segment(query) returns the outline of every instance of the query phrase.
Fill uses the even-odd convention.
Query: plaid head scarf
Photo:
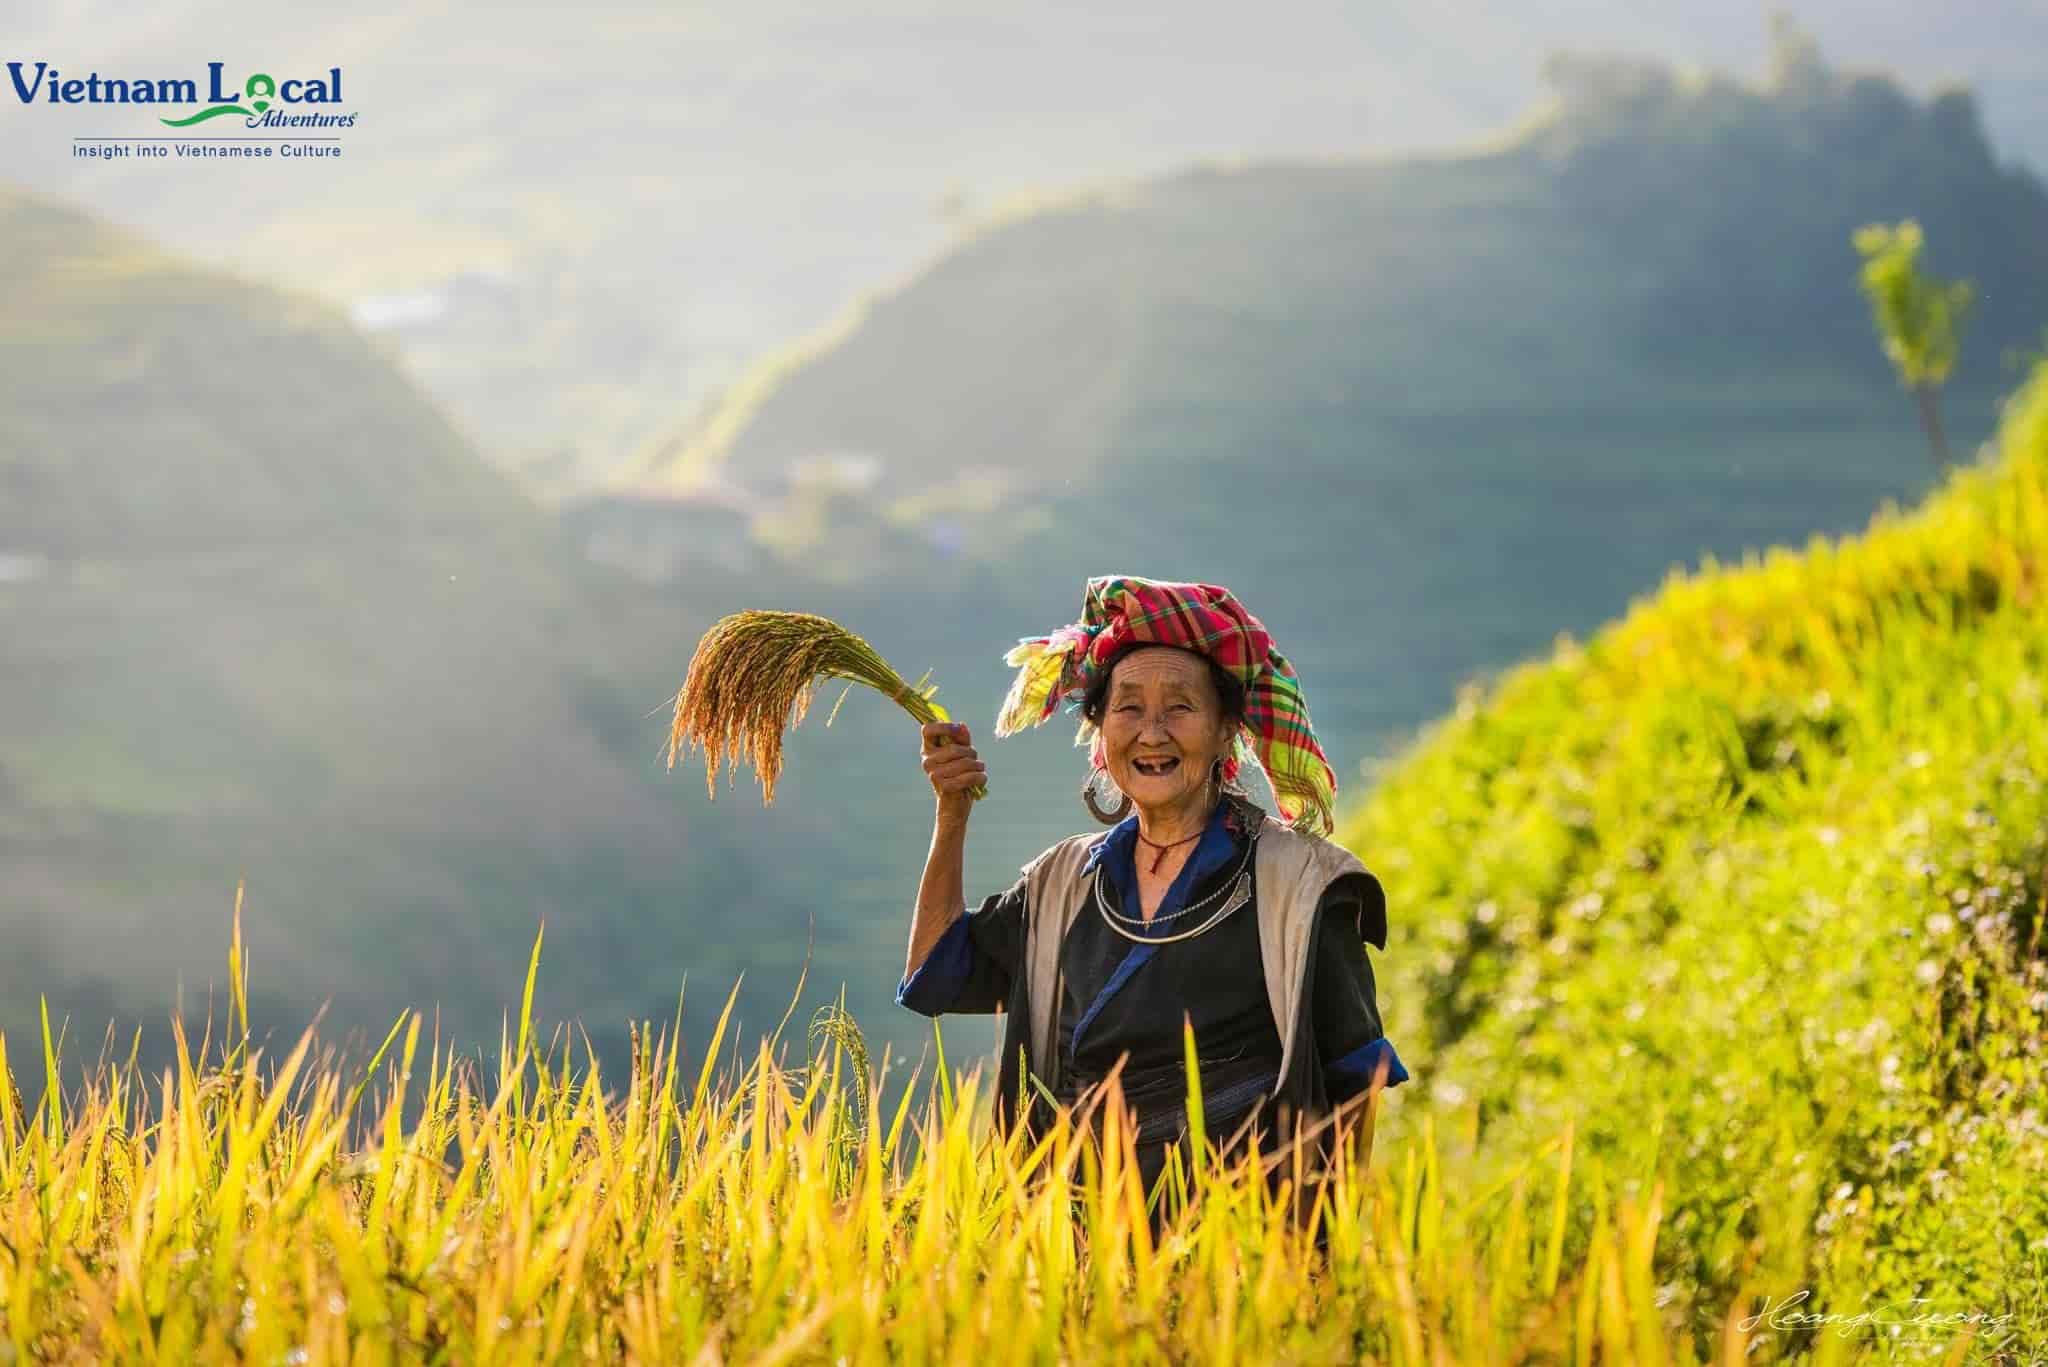
[[[1172,645],[1192,649],[1211,659],[1246,685],[1246,723],[1236,735],[1222,769],[1226,781],[1236,778],[1242,758],[1251,757],[1263,771],[1283,818],[1293,828],[1324,836],[1331,830],[1336,778],[1315,736],[1296,673],[1260,623],[1223,586],[1157,581],[1129,576],[1099,576],[1087,581],[1081,620],[1044,636],[1021,638],[1004,659],[1019,670],[999,711],[994,734],[1002,738],[1050,719],[1063,697],[1076,712],[1087,689],[1122,649],[1135,643]],[[1099,770],[1107,765],[1100,729],[1083,719],[1075,744],[1090,743],[1090,763]]]

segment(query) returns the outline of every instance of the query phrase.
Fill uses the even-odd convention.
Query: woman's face
[[[1213,764],[1225,753],[1231,734],[1206,663],[1199,655],[1176,647],[1150,646],[1133,650],[1115,663],[1100,727],[1103,734],[1106,768],[1117,785],[1140,809],[1169,808],[1204,802]]]

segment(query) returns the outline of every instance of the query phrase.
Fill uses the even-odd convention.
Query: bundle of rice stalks
[[[866,641],[829,619],[811,614],[749,609],[720,619],[701,638],[676,697],[668,751],[668,768],[692,743],[704,747],[708,790],[715,799],[715,776],[722,757],[731,773],[744,755],[762,781],[765,805],[770,804],[781,769],[784,729],[800,723],[808,710],[817,681],[833,676],[866,685],[890,697],[920,723],[950,720],[946,710],[930,700],[937,687],[907,684]],[[845,696],[843,692],[825,723],[829,726]],[[973,797],[985,797],[985,787],[976,787]]]

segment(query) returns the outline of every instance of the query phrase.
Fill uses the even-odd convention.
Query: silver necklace
[[[1179,919],[1194,912],[1203,910],[1232,892],[1231,880],[1225,878],[1212,893],[1185,905],[1177,911],[1163,915],[1156,915],[1148,920],[1141,917],[1133,918],[1111,905],[1098,880],[1098,892],[1101,903],[1113,918],[1125,925],[1154,925]],[[1242,872],[1250,864],[1250,843],[1239,856],[1238,871]]]
[[[1214,894],[1165,917],[1155,917],[1150,921],[1136,920],[1112,909],[1107,902],[1104,891],[1104,871],[1099,865],[1094,878],[1094,901],[1106,924],[1124,938],[1140,943],[1160,944],[1192,938],[1206,931],[1251,899],[1251,881],[1249,866],[1258,840],[1254,836],[1247,840],[1246,848],[1240,859],[1235,879],[1226,881]],[[1135,934],[1124,927],[1129,924],[1149,925],[1178,918],[1219,898],[1223,899],[1221,906],[1194,929],[1167,935]]]

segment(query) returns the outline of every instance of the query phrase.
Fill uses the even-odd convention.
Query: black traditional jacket
[[[1193,1027],[1207,1129],[1221,1140],[1250,1120],[1268,1148],[1376,1082],[1394,1086],[1409,1076],[1381,1027],[1365,944],[1385,948],[1385,898],[1377,879],[1342,848],[1271,821],[1257,804],[1233,793],[1222,803],[1151,919],[1141,918],[1136,877],[1136,816],[1107,831],[1070,837],[1029,862],[1017,882],[956,922],[899,988],[898,1002],[926,1014],[999,1011],[1006,1014],[995,1106],[999,1124],[1038,1127],[1121,1062],[1120,1083],[1138,1125],[1138,1155],[1148,1186],[1186,1125],[1183,1020]]]

